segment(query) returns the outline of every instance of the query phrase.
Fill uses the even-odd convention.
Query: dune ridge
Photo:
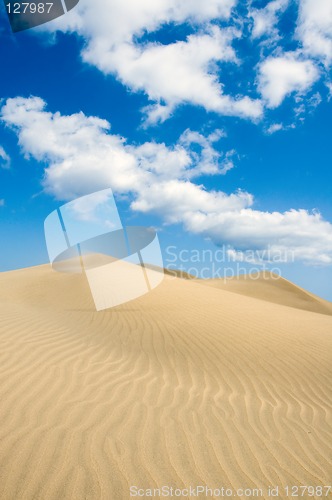
[[[166,276],[164,282],[148,295],[109,310],[96,312],[84,276],[55,273],[47,265],[0,274],[0,498],[4,500],[130,499],[129,487],[153,488],[169,485],[180,488],[191,485],[232,488],[263,488],[265,498],[268,485],[324,485],[330,483],[332,457],[331,402],[332,316],[227,291],[224,287],[204,286],[194,281]]]

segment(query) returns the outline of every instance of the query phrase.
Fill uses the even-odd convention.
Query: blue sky
[[[127,224],[151,224],[157,227],[166,259],[168,245],[176,246],[179,256],[182,249],[215,249],[225,244],[241,263],[247,252],[270,250],[271,257],[291,251],[295,261],[280,266],[285,277],[332,301],[332,276],[331,133],[332,89],[330,68],[332,59],[332,8],[329,0],[311,1],[237,2],[233,0],[213,0],[189,3],[183,0],[143,1],[134,5],[128,0],[98,0],[91,5],[87,0],[81,0],[80,4],[68,14],[39,28],[12,35],[3,9],[0,21],[1,106],[0,145],[0,271],[48,262],[42,223],[49,213],[64,202],[95,190],[112,187],[118,202],[122,219]],[[189,268],[192,263],[179,261],[173,265]]]

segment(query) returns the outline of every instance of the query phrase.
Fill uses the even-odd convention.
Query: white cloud
[[[80,0],[79,4],[70,13],[54,21],[52,25],[48,25],[46,29],[54,31],[58,29],[70,32],[76,31],[83,35],[92,43],[98,42],[107,44],[107,49],[123,43],[132,42],[134,37],[140,36],[147,32],[153,33],[163,26],[172,23],[180,24],[190,22],[195,25],[201,25],[215,19],[229,19],[236,0],[209,0],[205,2],[198,0],[159,0],[142,0],[138,2],[133,2],[129,0],[96,0],[92,3],[88,0]]]
[[[4,206],[5,204],[5,200],[4,199],[0,199],[0,207]]]
[[[332,60],[332,4],[331,0],[300,0],[299,7],[299,14],[297,28],[297,35],[303,45],[304,51],[309,55],[313,57],[317,57],[327,64],[330,64]]]
[[[278,212],[261,212],[248,207],[240,210],[220,213],[204,214],[197,212],[183,222],[189,231],[209,236],[216,242],[222,243],[226,242],[242,250],[248,248],[270,248],[271,254],[283,252],[287,253],[292,252],[295,259],[310,263],[332,264],[332,224],[324,220],[320,214],[315,212],[311,213],[305,210],[290,210],[282,213]]]
[[[229,195],[219,191],[206,191],[202,185],[197,185],[190,182],[176,179],[174,179],[161,183],[155,183],[150,186],[149,190],[140,192],[135,201],[131,204],[133,209],[145,213],[152,212],[157,213],[164,217],[167,223],[183,223],[193,232],[202,232],[198,227],[194,221],[195,217],[209,217],[225,212],[238,213],[240,210],[249,206],[253,203],[253,197],[249,194],[245,192],[239,192]]]
[[[269,0],[263,8],[253,8],[250,1],[247,12],[243,15],[243,6],[236,0],[139,0],[80,0],[79,4],[67,14],[38,28],[39,32],[54,33],[58,30],[79,35],[83,40],[81,54],[83,61],[96,67],[105,74],[111,74],[131,91],[145,94],[149,100],[142,108],[145,126],[163,122],[172,116],[180,105],[193,105],[221,115],[234,116],[257,121],[263,116],[264,108],[274,108],[280,105],[285,97],[294,92],[306,92],[319,77],[324,77],[324,71],[317,72],[318,57],[328,64],[332,56],[332,13],[331,0],[300,0],[295,3],[298,8],[297,33],[282,33],[279,29],[282,17],[290,4],[290,0]],[[258,75],[250,74],[243,78],[244,62],[240,56],[242,50],[250,51],[250,58],[256,59],[252,66],[254,71],[258,68]],[[283,35],[293,38],[294,51],[280,56],[285,49]],[[246,47],[235,50],[237,39],[246,42],[246,30],[249,26],[252,35]],[[168,30],[169,42],[160,43],[159,30]],[[176,33],[181,32],[174,28],[182,27],[188,36],[178,40]],[[230,73],[236,90],[227,90]],[[264,96],[263,102],[252,93],[258,90]]]
[[[217,63],[239,64],[232,45],[233,40],[242,34],[232,27],[222,29],[210,22],[214,20],[229,19],[235,0],[209,0],[205,2],[198,0],[161,0],[157,2],[152,0],[143,0],[139,2],[124,0],[81,0],[79,5],[68,14],[47,25],[42,29],[77,32],[84,37],[86,42],[82,51],[82,57],[84,61],[99,68],[104,74],[113,74],[125,85],[132,90],[145,92],[152,104],[144,108],[147,124],[163,121],[168,118],[179,104],[192,104],[223,115],[238,116],[255,120],[262,115],[263,109],[259,100],[244,96],[231,96],[223,93],[223,85],[219,82],[220,72]],[[142,41],[141,37],[147,33],[152,34],[167,24],[191,24],[193,33],[185,39],[166,44]]]
[[[311,97],[306,99],[305,100],[303,96],[297,96],[297,98],[295,98],[296,106],[294,109],[296,117],[300,119],[302,122],[304,119],[304,115],[309,112],[309,113],[313,113],[315,109],[319,106],[322,101],[322,98],[319,92],[314,93]]]
[[[269,135],[271,135],[276,132],[283,130],[284,127],[283,126],[281,123],[273,123],[266,129],[266,133]]]
[[[1,167],[6,169],[10,167],[10,158],[2,146],[0,146],[0,169]]]
[[[330,101],[332,97],[332,82],[328,82],[327,81],[326,86],[328,90],[328,101]]]
[[[203,175],[222,174],[228,169],[235,153],[232,149],[223,155],[214,149],[213,144],[223,136],[222,131],[216,131],[207,137],[189,130],[184,132],[175,147],[168,147],[162,143],[148,142],[139,146],[128,145],[123,138],[110,133],[110,123],[95,117],[88,117],[81,113],[63,117],[60,113],[52,113],[45,110],[45,102],[37,97],[27,99],[19,97],[14,99],[8,99],[2,110],[2,119],[9,126],[13,127],[18,133],[20,146],[26,156],[32,156],[40,161],[48,162],[44,181],[45,189],[60,199],[71,199],[85,193],[87,189],[94,191],[110,185],[116,191],[122,194],[141,189],[157,180],[178,179],[189,179]],[[96,174],[91,178],[92,170]],[[42,135],[44,141],[39,141]]]
[[[141,212],[159,214],[166,223],[182,223],[188,231],[210,237],[217,243],[229,244],[240,250],[255,248],[263,249],[269,247],[270,252],[293,251],[296,258],[312,263],[332,264],[332,224],[324,220],[319,213],[302,210],[290,210],[283,213],[258,211],[253,208],[254,199],[251,194],[240,191],[230,194],[219,191],[207,191],[203,186],[192,181],[202,175],[224,173],[220,154],[212,145],[223,135],[220,131],[205,137],[193,131],[186,131],[173,148],[161,143],[150,142],[138,146],[128,145],[124,139],[110,133],[110,123],[95,117],[87,117],[83,113],[67,116],[45,111],[45,103],[39,98],[17,98],[8,100],[2,109],[2,120],[16,131],[23,152],[47,163],[45,170],[44,184],[46,191],[63,201],[110,186],[117,195],[126,195],[132,209]],[[39,141],[42,133],[43,141]],[[228,161],[226,153],[224,161]]]
[[[269,2],[264,8],[258,9],[252,9],[249,13],[250,17],[252,17],[253,21],[252,38],[259,38],[265,35],[269,35],[270,39],[278,36],[277,24],[278,24],[280,14],[283,13],[289,4],[289,0],[275,0]]]
[[[166,45],[151,43],[140,45],[129,42],[118,45],[112,49],[106,50],[104,44],[90,44],[83,53],[83,59],[87,62],[94,64],[105,73],[115,73],[123,84],[135,91],[143,90],[155,104],[145,108],[148,123],[163,121],[168,118],[177,105],[187,103],[203,107],[207,110],[227,115],[232,115],[253,118],[258,118],[262,113],[262,107],[260,102],[246,97],[233,98],[223,94],[222,87],[218,81],[216,69],[213,64],[217,62],[237,62],[235,53],[231,45],[232,40],[236,35],[234,30],[222,30],[215,26],[206,33],[188,36],[187,41],[180,41]],[[165,104],[161,105],[162,100]]]
[[[318,70],[312,61],[308,60],[300,60],[298,54],[293,52],[275,57],[270,57],[263,61],[259,69],[259,88],[264,99],[267,103],[267,107],[274,108],[280,105],[286,96],[294,92],[303,93],[307,92],[312,86],[318,78],[319,74]]]
[[[252,208],[254,201],[253,196],[248,193],[240,192],[229,195],[219,192],[207,192],[198,185],[175,181],[153,185],[147,192],[139,193],[137,200],[132,203],[132,208],[137,211],[160,213],[168,223],[182,223],[187,231],[209,237],[217,244],[228,244],[239,250],[256,249],[269,249],[270,255],[292,255],[295,260],[299,260],[312,264],[332,264],[332,224],[324,220],[320,214],[315,212],[311,213],[305,210],[290,210],[283,213],[277,212],[262,212]]]

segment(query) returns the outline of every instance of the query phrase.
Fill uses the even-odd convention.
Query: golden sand
[[[130,498],[129,487],[135,485],[147,489],[167,485],[180,488],[205,484],[212,488],[261,488],[265,490],[272,485],[323,485],[331,483],[332,469],[331,392],[332,368],[332,305],[282,280],[239,281],[225,284],[220,281],[203,282],[167,277],[159,287],[144,297],[109,310],[96,313],[85,277],[54,273],[48,265],[0,274],[0,500],[121,500]]]

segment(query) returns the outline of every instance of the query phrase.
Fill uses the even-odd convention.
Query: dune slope
[[[249,275],[241,275],[233,278],[217,279],[195,280],[197,283],[255,298],[275,303],[318,313],[332,315],[332,303],[318,297],[283,278],[277,275],[264,271],[265,272]]]
[[[176,278],[167,277],[159,287],[144,297],[110,310],[95,312],[85,277],[54,273],[48,265],[35,268],[0,274],[0,496],[1,500],[130,499],[129,487],[156,488],[165,485],[182,488],[186,486],[207,485],[212,488],[262,488],[263,498],[268,498],[266,488],[270,485],[326,485],[331,481],[332,446],[331,415],[332,316],[277,304]]]

